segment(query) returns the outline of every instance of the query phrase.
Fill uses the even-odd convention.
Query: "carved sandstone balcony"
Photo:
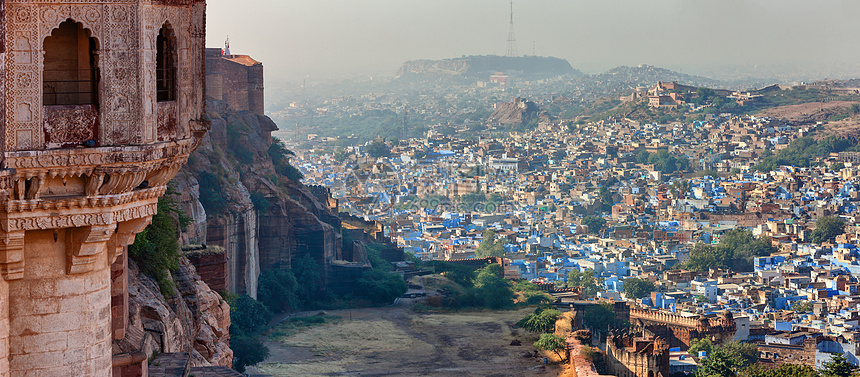
[[[123,247],[133,242],[135,234],[144,228],[155,214],[158,199],[166,190],[166,185],[184,164],[200,138],[188,139],[137,146],[60,149],[37,151],[23,151],[6,153],[6,169],[0,171],[0,255],[0,273],[7,280],[22,279],[24,268],[24,235],[26,231],[71,228],[75,233],[73,247],[68,259],[67,274],[88,272],[102,243],[116,243],[107,247],[111,260],[122,254]]]

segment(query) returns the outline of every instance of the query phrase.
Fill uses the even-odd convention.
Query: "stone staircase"
[[[148,370],[148,377],[243,377],[243,375],[230,368],[221,366],[209,367],[190,367],[189,358],[189,353],[165,353],[159,355],[149,363]]]

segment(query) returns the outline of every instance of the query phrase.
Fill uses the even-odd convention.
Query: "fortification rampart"
[[[610,374],[620,377],[666,377],[669,373],[669,346],[663,338],[638,338],[628,335],[612,335],[607,338],[606,347],[606,364],[607,370]]]
[[[665,338],[671,347],[680,347],[684,349],[689,348],[691,340],[706,337],[712,338],[718,343],[733,340],[737,327],[730,313],[724,313],[717,317],[711,318],[701,316],[689,317],[659,311],[636,308],[630,308],[630,319],[632,323],[645,329],[655,336]]]

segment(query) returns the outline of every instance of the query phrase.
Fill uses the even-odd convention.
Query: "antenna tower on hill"
[[[510,24],[508,40],[506,54],[507,57],[514,57],[518,56],[515,33],[514,31],[513,14],[513,5],[512,0],[510,4],[511,9],[510,18]]]

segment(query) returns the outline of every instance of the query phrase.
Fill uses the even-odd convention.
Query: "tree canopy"
[[[577,287],[583,287],[585,295],[592,296],[597,294],[601,289],[600,283],[601,283],[600,279],[595,277],[594,270],[589,269],[583,272],[573,268],[568,274],[566,283],[568,288]]]
[[[816,157],[826,156],[832,153],[836,153],[844,151],[852,147],[854,143],[848,139],[835,136],[829,136],[823,139],[817,141],[812,137],[808,136],[793,140],[787,147],[781,150],[776,155],[762,156],[764,157],[759,164],[754,166],[753,169],[764,172],[772,171],[781,166],[788,166],[809,167],[811,162],[815,161]]]
[[[582,225],[586,225],[588,228],[588,232],[592,234],[598,234],[603,228],[607,221],[604,218],[597,216],[590,215],[583,218],[581,222]]]
[[[670,153],[664,149],[653,153],[643,150],[637,156],[637,162],[644,164],[653,164],[655,170],[662,172],[664,174],[670,174],[679,171],[686,171],[689,167],[689,161],[685,156],[677,157]]]
[[[820,373],[822,377],[848,377],[855,373],[859,368],[849,362],[843,354],[833,354],[830,361],[824,363]]]
[[[690,342],[690,346],[688,350],[689,353],[694,356],[698,355],[698,353],[702,351],[706,352],[706,355],[710,355],[715,347],[712,342],[709,338],[705,337],[700,339],[692,339]]]
[[[814,243],[821,243],[829,241],[839,235],[843,234],[845,224],[843,220],[837,216],[825,216],[820,218],[816,222],[816,228],[813,230],[811,240]]]
[[[536,333],[549,333],[555,330],[555,322],[561,314],[561,312],[553,308],[543,307],[539,307],[534,314],[529,315],[517,323],[517,325],[528,331]]]
[[[737,271],[752,271],[752,257],[761,256],[768,256],[776,252],[776,248],[772,246],[769,239],[765,237],[755,238],[750,230],[734,229],[723,234],[718,245],[711,245],[700,243],[696,244],[691,251],[689,259],[684,263],[682,267],[689,270],[699,272],[705,272],[712,268],[731,269]]]
[[[647,280],[642,279],[638,278],[633,278],[624,280],[624,293],[627,298],[642,298],[648,296],[651,292],[656,290],[656,287],[654,283]]]
[[[487,229],[482,232],[483,239],[475,252],[476,257],[481,258],[495,256],[501,257],[505,255],[505,251],[504,247],[505,243],[504,240],[496,240],[494,231],[490,229]]]
[[[563,359],[561,352],[566,349],[566,343],[564,339],[557,335],[553,334],[543,333],[538,340],[534,343],[534,347],[540,350],[550,351],[556,353],[560,359]]]
[[[499,264],[491,264],[487,266],[479,269],[474,281],[476,295],[480,297],[485,306],[494,309],[502,309],[511,307],[513,304],[513,294],[512,285],[510,281],[502,277],[503,269]]]
[[[391,153],[389,148],[384,142],[380,141],[373,141],[365,147],[366,153],[371,157],[388,157]]]

